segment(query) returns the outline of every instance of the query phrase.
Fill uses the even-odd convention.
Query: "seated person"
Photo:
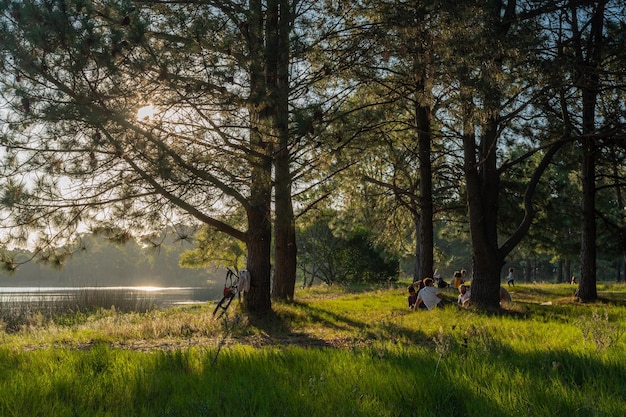
[[[430,310],[439,305],[442,301],[444,297],[443,296],[438,289],[434,287],[434,280],[431,278],[426,278],[423,280],[424,288],[419,291],[417,301],[416,303],[418,308],[424,308]]]
[[[442,278],[441,277],[439,278],[435,278],[435,283],[438,285],[435,285],[439,288],[447,288],[449,284]]]
[[[417,300],[419,291],[424,288],[424,280],[419,280],[414,282],[414,283],[410,286],[414,288],[416,292],[415,297],[415,301],[412,308],[415,309],[427,309],[426,305],[423,303],[420,305],[418,305]]]
[[[414,282],[412,284],[418,293],[423,287],[424,289],[424,284],[423,280],[418,280]]]
[[[408,305],[410,309],[415,309],[415,307],[417,299],[417,293],[414,286],[413,285],[409,285],[408,290],[409,294],[408,299]]]
[[[459,289],[459,295],[457,301],[461,306],[466,306],[470,299],[471,293],[471,289],[464,284],[461,284],[458,289]]]

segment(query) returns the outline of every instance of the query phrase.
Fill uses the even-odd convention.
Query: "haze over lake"
[[[66,304],[70,306],[77,300],[81,301],[80,305],[96,305],[108,308],[113,302],[136,301],[140,304],[161,307],[191,303],[202,303],[219,299],[223,291],[225,271],[212,266],[194,269],[179,267],[180,255],[186,250],[192,249],[194,245],[187,242],[174,243],[167,240],[161,245],[160,250],[148,250],[133,241],[120,245],[112,244],[102,237],[93,235],[82,236],[85,249],[72,254],[61,266],[33,260],[21,263],[15,271],[0,270],[0,303],[13,309],[20,304],[24,307],[45,303]],[[32,253],[16,254],[16,261],[32,259]]]

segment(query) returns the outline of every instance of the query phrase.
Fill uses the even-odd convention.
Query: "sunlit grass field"
[[[212,320],[212,305],[186,306],[133,314],[104,309],[91,314],[67,314],[54,319],[33,316],[18,329],[0,333],[0,416],[379,416],[626,416],[626,285],[598,284],[601,301],[591,304],[573,303],[574,286],[563,284],[518,285],[510,290],[513,300],[500,314],[488,314],[451,306],[433,311],[409,311],[405,283],[375,288],[318,287],[297,291],[295,303],[274,303],[275,316],[262,321],[250,320],[232,307],[226,320]],[[445,296],[453,302],[457,295],[450,289]]]

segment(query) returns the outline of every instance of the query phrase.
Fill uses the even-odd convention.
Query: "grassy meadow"
[[[134,313],[105,308],[89,313],[68,313],[50,317],[36,313],[0,333],[0,416],[125,416],[269,416],[374,416],[626,416],[626,285],[598,284],[600,302],[580,305],[572,301],[573,286],[566,284],[517,285],[510,291],[514,302],[505,306],[501,314],[488,314],[451,306],[433,311],[409,311],[405,283],[382,288],[318,287],[297,291],[295,303],[274,303],[275,315],[258,323],[237,312],[235,301],[226,319],[213,321],[211,304],[180,307]],[[445,295],[453,302],[457,295],[450,289]]]

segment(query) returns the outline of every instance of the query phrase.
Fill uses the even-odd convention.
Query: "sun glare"
[[[141,107],[137,112],[137,119],[140,120],[148,120],[153,118],[155,114],[156,110],[154,106],[152,104],[148,104],[148,105]]]

